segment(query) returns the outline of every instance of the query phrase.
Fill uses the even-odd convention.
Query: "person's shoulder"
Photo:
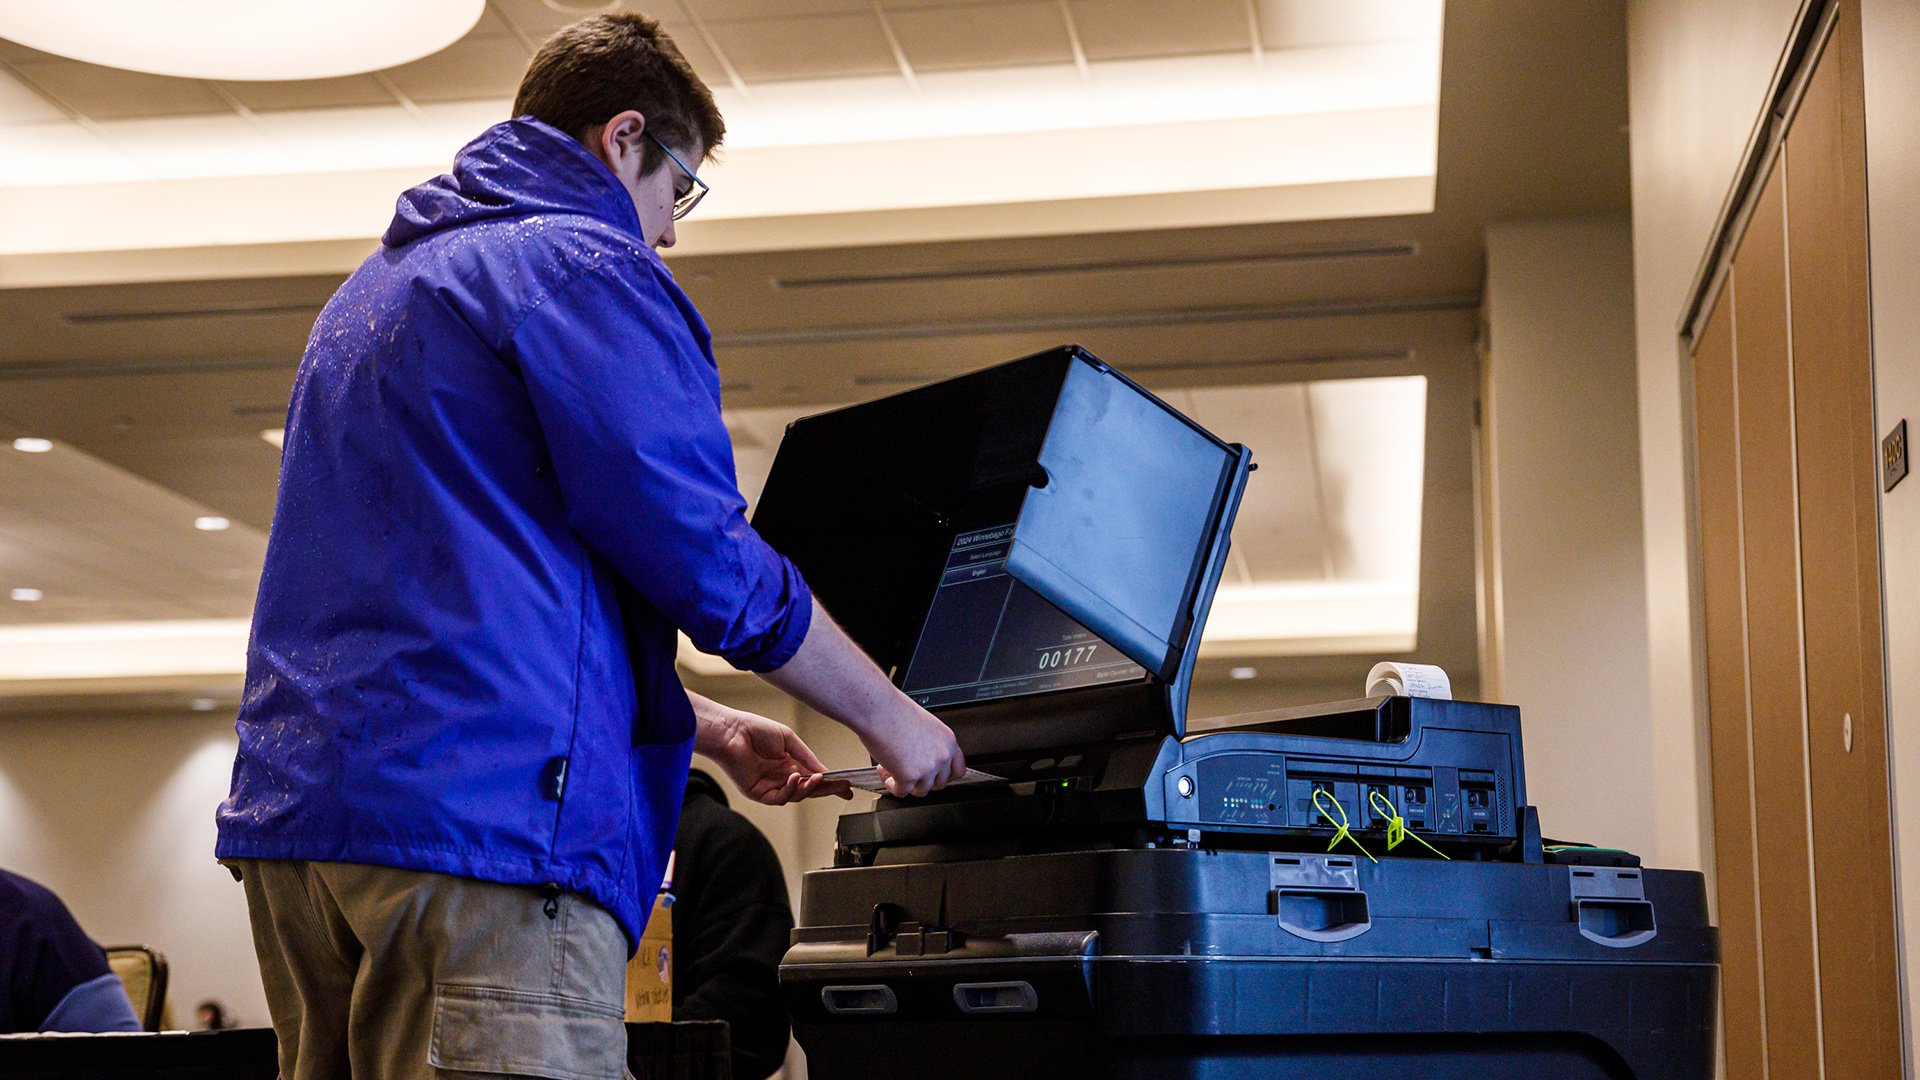
[[[560,276],[570,276],[600,270],[622,270],[649,280],[664,272],[664,266],[657,252],[631,233],[593,216],[581,214],[547,213],[520,219],[506,230],[506,242],[526,249],[528,254],[548,262]]]
[[[72,918],[66,906],[53,891],[32,880],[0,868],[0,912],[9,912],[23,919],[43,919],[49,915],[55,914],[64,919]]]

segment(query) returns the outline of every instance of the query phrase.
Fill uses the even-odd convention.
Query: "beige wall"
[[[1709,812],[1696,627],[1698,616],[1691,544],[1683,371],[1677,330],[1680,311],[1788,36],[1800,0],[1690,0],[1686,3],[1629,4],[1630,119],[1640,448],[1648,629],[1653,786],[1660,863],[1710,869]]]
[[[1630,233],[1624,215],[1501,224],[1488,229],[1486,388],[1483,409],[1490,486],[1492,602],[1500,639],[1499,697],[1522,708],[1529,798],[1540,808],[1543,832],[1551,836],[1634,850],[1659,866],[1671,861],[1660,845],[1649,740],[1648,678],[1635,389]]]
[[[1877,429],[1883,435],[1904,417],[1910,421],[1910,439],[1920,428],[1920,8],[1910,0],[1862,0]],[[1909,479],[1882,497],[1881,513],[1888,680],[1888,714],[1902,959],[1920,955],[1920,848],[1920,481]],[[1914,1076],[1913,1018],[1920,1013],[1919,987],[1903,962],[1907,1076]]]
[[[0,866],[37,880],[62,896],[84,929],[101,944],[147,943],[167,955],[171,967],[168,999],[175,1024],[190,1025],[198,1001],[218,997],[248,1026],[268,1023],[240,885],[214,861],[215,809],[228,790],[236,742],[231,716],[191,713],[100,718],[67,716],[0,721]]]

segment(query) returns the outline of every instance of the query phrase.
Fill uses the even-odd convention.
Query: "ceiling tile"
[[[105,143],[91,131],[77,123],[57,123],[0,127],[0,183],[24,186],[54,185],[79,182],[102,175],[138,175],[138,168],[130,158]]]
[[[480,17],[462,40],[493,37],[515,37],[515,29],[491,4],[482,10]]]
[[[16,73],[88,117],[95,120],[231,112],[230,106],[215,92],[201,81],[141,73],[58,58],[14,65]]]
[[[536,46],[557,31],[586,17],[584,13],[553,10],[540,0],[488,0],[489,15],[496,17],[530,39]],[[648,0],[628,9],[657,21],[671,34],[678,38],[682,29],[690,25],[678,5],[671,0]],[[781,14],[783,9],[777,8],[764,14]]]
[[[455,151],[466,139],[435,130],[398,105],[351,110],[293,110],[262,114],[259,119],[267,131],[312,168],[325,171],[410,167],[445,168]]]
[[[730,82],[725,69],[707,46],[704,39],[691,25],[670,32],[673,40],[695,72],[709,87],[725,85]]]
[[[144,118],[101,122],[100,129],[105,138],[140,162],[152,176],[165,179],[189,179],[216,176],[297,172],[304,166],[300,159],[245,118],[231,113],[224,115],[210,115]]]
[[[1183,0],[1177,5],[1158,0],[1068,0],[1083,49],[1090,60],[1225,52],[1251,49],[1252,41],[1243,0]]]
[[[339,78],[277,82],[222,82],[214,84],[252,111],[391,105],[396,103],[394,97],[371,75],[356,75]]]
[[[61,122],[68,119],[67,114],[30,87],[0,70],[0,126],[19,124]]]
[[[505,98],[513,98],[530,57],[528,50],[513,37],[465,38],[437,53],[383,73],[403,93],[417,102],[429,102]]]
[[[755,82],[894,73],[900,70],[878,22],[869,10],[863,13],[787,18],[711,22],[708,28],[741,77],[750,83]]]
[[[1256,0],[1263,43],[1269,48],[1291,48],[1395,40],[1438,40],[1443,9],[1441,0],[1342,0],[1338,3],[1326,3],[1322,0]]]
[[[1025,2],[891,10],[887,16],[913,68],[930,71],[1072,62],[1071,45],[1057,3]]]
[[[697,17],[706,20],[756,19],[831,14],[865,13],[871,11],[870,0],[687,0],[687,4]],[[677,8],[676,4],[654,0],[656,7]]]

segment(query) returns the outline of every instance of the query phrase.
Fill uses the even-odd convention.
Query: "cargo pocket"
[[[439,1069],[565,1080],[622,1080],[625,1072],[625,1033],[622,1008],[564,996],[482,986],[436,984],[429,1063]]]

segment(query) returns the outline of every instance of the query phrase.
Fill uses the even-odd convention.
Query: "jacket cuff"
[[[755,652],[726,657],[736,669],[762,674],[780,669],[796,654],[810,630],[813,602],[810,588],[795,567],[789,562],[787,566],[791,587],[788,605],[780,627],[764,637],[770,643]]]

